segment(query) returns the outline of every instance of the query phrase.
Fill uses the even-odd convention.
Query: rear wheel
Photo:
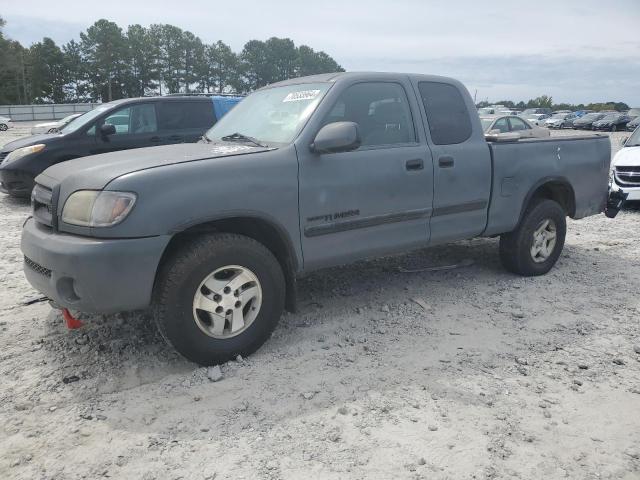
[[[0,124],[0,131],[6,131],[8,130],[8,126],[5,124]]]
[[[218,364],[234,358],[238,355],[247,356],[259,348],[268,338],[278,322],[284,307],[285,282],[281,267],[271,252],[261,244],[250,238],[233,234],[214,234],[197,238],[184,246],[167,260],[160,273],[154,299],[154,316],[160,332],[173,347],[188,359],[203,365]]]
[[[525,212],[519,226],[512,232],[502,235],[500,239],[500,256],[503,266],[511,272],[526,276],[542,275],[548,272],[557,261],[563,249],[566,233],[566,212],[556,201],[545,199],[532,202]]]

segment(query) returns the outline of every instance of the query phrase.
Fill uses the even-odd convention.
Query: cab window
[[[340,96],[336,103],[323,122],[324,125],[340,121],[350,121],[358,124],[362,141],[362,146],[373,146],[411,143],[416,141],[415,131],[407,97],[403,87],[398,83],[375,82],[367,82],[353,85],[347,88]]]

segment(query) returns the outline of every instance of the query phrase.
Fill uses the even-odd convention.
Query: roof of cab
[[[374,79],[389,80],[397,79],[400,77],[409,77],[417,80],[430,81],[437,81],[447,83],[460,83],[456,80],[448,77],[433,75],[405,73],[383,72],[368,72],[338,72],[322,74],[293,78],[268,85],[262,88],[268,88],[299,84],[310,83],[336,82],[343,79],[362,80],[370,80]]]

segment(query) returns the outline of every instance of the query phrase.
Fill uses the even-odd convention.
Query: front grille
[[[34,261],[25,256],[24,257],[24,261],[27,266],[31,269],[35,271],[35,272],[48,278],[51,278],[52,271],[49,269],[40,265]]]
[[[640,166],[615,166],[615,179],[617,184],[621,186],[640,187]]]
[[[31,196],[32,200],[33,214],[36,221],[49,227],[53,227],[56,214],[55,204],[53,200],[53,191],[37,183],[34,188]]]

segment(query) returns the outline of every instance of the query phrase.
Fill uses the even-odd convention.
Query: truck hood
[[[612,163],[615,166],[640,166],[640,146],[635,146],[633,147],[624,147],[616,154]]]
[[[123,175],[147,169],[182,163],[215,158],[250,154],[273,150],[273,148],[248,146],[243,144],[218,144],[196,143],[142,148],[90,156],[67,161],[52,166],[36,177],[36,182],[49,188],[53,188],[62,182],[84,189],[102,189],[111,181]]]

